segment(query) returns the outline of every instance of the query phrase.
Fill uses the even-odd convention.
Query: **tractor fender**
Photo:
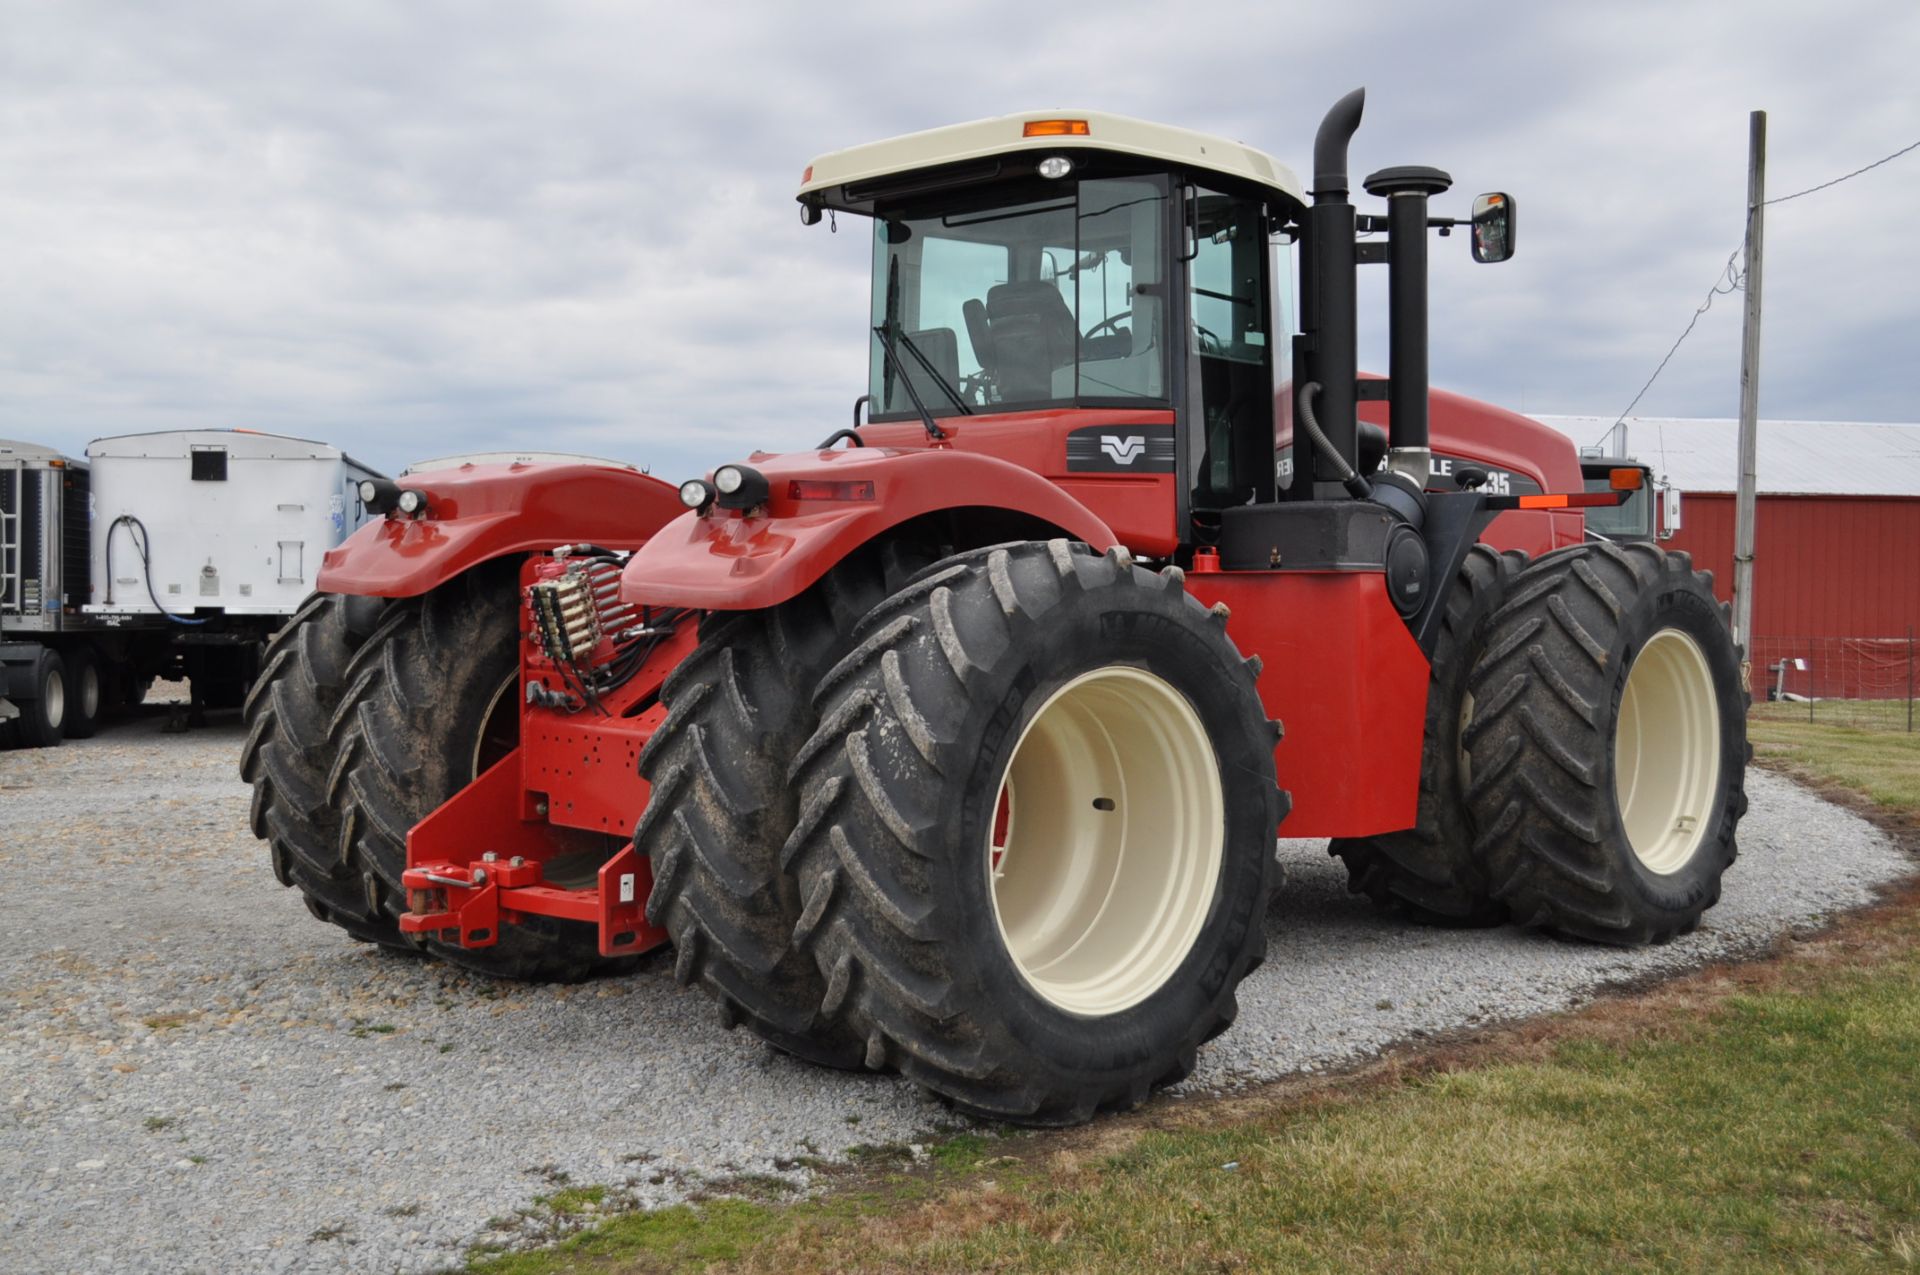
[[[750,458],[748,464],[769,480],[767,504],[744,513],[714,507],[704,514],[686,513],[637,550],[624,569],[619,596],[635,604],[717,610],[747,610],[774,606],[802,593],[854,549],[911,520],[952,510],[957,516],[1012,515],[1024,525],[1044,524],[1050,533],[1078,539],[1101,551],[1117,543],[1108,525],[1067,493],[1034,472],[989,455],[939,448],[893,449],[868,447]]]
[[[413,519],[397,513],[369,522],[324,556],[316,587],[325,592],[395,598],[417,596],[485,561],[572,543],[588,543],[615,549],[634,549],[683,511],[673,486],[635,470],[611,465],[516,463],[463,466],[402,477],[400,487],[422,491],[428,499],[426,515]]]

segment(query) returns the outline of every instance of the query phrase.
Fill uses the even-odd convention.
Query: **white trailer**
[[[92,577],[98,583],[86,612],[102,616],[288,616],[311,591],[324,553],[367,520],[356,490],[361,479],[384,477],[326,443],[240,430],[202,430],[132,435],[95,440],[87,449],[93,496]]]
[[[98,716],[118,703],[138,703],[154,678],[185,678],[191,683],[195,708],[238,706],[257,672],[263,644],[313,590],[323,554],[367,520],[356,490],[361,479],[384,477],[329,444],[243,430],[192,430],[108,437],[90,443],[84,462],[27,444],[0,444],[0,694],[17,706],[20,720],[2,727],[22,743],[46,745],[91,733]]]

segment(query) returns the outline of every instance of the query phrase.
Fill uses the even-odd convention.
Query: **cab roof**
[[[1051,154],[1098,150],[1138,157],[1163,166],[1208,171],[1249,183],[1303,204],[1307,197],[1292,171],[1263,152],[1233,141],[1180,128],[1097,111],[1059,109],[1025,112],[947,126],[822,154],[807,167],[797,196],[803,203],[870,214],[874,195],[861,189],[890,176],[1031,152]],[[1038,125],[1051,131],[1029,136],[1029,125]]]

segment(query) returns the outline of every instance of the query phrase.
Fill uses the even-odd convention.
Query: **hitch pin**
[[[485,884],[487,877],[484,869],[474,869],[471,880],[465,880],[441,875],[428,871],[424,873],[427,880],[432,883],[469,889],[476,888]]]

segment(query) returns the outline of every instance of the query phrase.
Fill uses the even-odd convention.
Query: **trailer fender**
[[[19,702],[38,700],[39,687],[35,678],[40,653],[44,648],[39,642],[0,642],[0,696]]]
[[[509,555],[548,549],[567,543],[588,543],[617,549],[635,549],[683,510],[671,485],[636,471],[612,465],[515,463],[503,465],[468,465],[401,478],[401,488],[421,491],[426,497],[425,515],[416,518],[394,513],[368,523],[324,556],[317,584],[320,591],[393,598],[417,596],[481,563]]]
[[[1002,517],[1041,535],[1066,535],[1102,551],[1117,543],[1110,528],[1082,504],[1034,472],[988,455],[936,448],[898,450],[870,447],[752,458],[746,463],[766,477],[770,489],[766,504],[745,513],[714,508],[704,514],[684,513],[631,557],[623,574],[620,597],[636,604],[720,610],[747,610],[774,606],[802,593],[852,550],[909,521],[951,510],[958,519]]]

